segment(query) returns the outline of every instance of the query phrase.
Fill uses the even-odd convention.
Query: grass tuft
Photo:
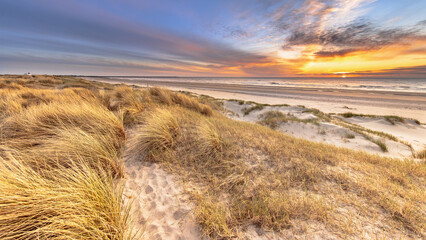
[[[426,148],[422,150],[417,153],[416,156],[417,158],[424,159],[426,160]]]
[[[271,128],[272,129],[276,129],[280,125],[283,123],[287,122],[288,120],[285,114],[279,111],[269,111],[260,115],[259,116],[259,120],[260,118],[259,124],[267,126]]]
[[[127,226],[129,219],[128,213],[121,201],[122,190],[114,184],[113,177],[107,173],[89,166],[88,162],[83,159],[76,159],[72,164],[76,167],[66,168],[59,168],[54,170],[38,172],[34,170],[25,163],[29,160],[10,156],[9,159],[0,158],[0,239],[9,239],[127,239],[132,235],[128,231]]]
[[[355,135],[351,133],[348,133],[344,136],[349,139],[354,139],[355,137]]]
[[[188,96],[184,94],[180,93],[173,92],[169,90],[162,88],[154,87],[149,89],[150,94],[158,101],[166,105],[177,104],[188,109],[195,111],[207,116],[211,116],[213,113],[213,111],[211,107],[205,104],[202,104],[194,98]]]
[[[263,109],[267,105],[261,104],[255,103],[255,104],[249,107],[244,107],[242,110],[242,111],[244,114],[244,116],[248,115],[253,111],[259,111]]]
[[[201,154],[214,157],[222,153],[224,145],[224,142],[217,129],[211,122],[205,121],[198,126],[197,127],[197,132],[199,143],[198,141],[198,146],[200,150]]]
[[[171,148],[175,146],[176,139],[180,134],[180,130],[179,125],[177,121],[171,112],[165,109],[157,109],[149,115],[146,120],[145,124],[137,130],[138,132],[137,136],[132,147],[132,149],[137,155],[142,154],[153,160],[154,156],[163,151]]]

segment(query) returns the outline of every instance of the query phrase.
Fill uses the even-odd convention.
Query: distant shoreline
[[[328,113],[333,112],[337,113],[348,112],[382,115],[395,115],[417,119],[425,124],[426,120],[426,94],[409,92],[387,91],[377,90],[377,91],[325,88],[273,86],[230,84],[224,84],[200,82],[164,81],[160,81],[141,79],[134,80],[118,78],[102,77],[85,77],[85,79],[111,83],[122,83],[140,86],[161,86],[176,90],[190,91],[199,94],[203,94],[218,98],[230,99],[234,98],[262,103],[277,104],[305,105],[311,107],[317,108]]]

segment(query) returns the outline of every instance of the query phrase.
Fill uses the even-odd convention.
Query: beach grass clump
[[[231,212],[228,208],[226,204],[211,197],[207,196],[203,196],[200,194],[193,194],[198,204],[195,214],[196,219],[200,224],[202,228],[203,235],[212,237],[214,239],[222,239],[235,238],[236,236],[235,229],[231,229],[229,228],[236,225],[231,222],[233,219],[231,216]]]
[[[71,157],[78,158],[76,157],[87,159],[89,165],[97,169],[100,165],[104,171],[108,172],[115,177],[123,177],[123,166],[119,159],[120,159],[121,149],[117,146],[121,146],[123,139],[115,138],[111,138],[111,136],[100,134],[91,134],[79,128],[60,128],[55,131],[55,138],[50,138],[40,139],[39,144],[30,148],[21,150],[21,152],[40,156],[36,162],[30,163],[33,166],[37,168],[49,168],[61,166],[70,167],[73,163],[68,161]],[[63,158],[60,156],[67,156],[67,158]]]
[[[162,103],[167,105],[171,105],[173,103],[171,93],[171,91],[167,89],[158,87],[153,87],[149,88],[149,93],[158,101]]]
[[[144,110],[144,107],[142,102],[144,99],[144,95],[142,91],[134,90],[133,88],[123,85],[115,87],[109,94],[104,93],[104,100],[108,108],[113,111],[117,111],[118,109],[123,110],[127,110],[135,112],[140,112]]]
[[[322,198],[313,194],[308,194],[301,192],[285,192],[281,195],[274,191],[272,191],[267,187],[259,186],[254,195],[253,193],[253,199],[248,200],[242,197],[236,199],[235,209],[237,218],[244,219],[250,219],[251,223],[256,226],[260,226],[266,229],[278,231],[291,227],[292,220],[296,217],[299,219],[308,220],[316,220],[324,223],[327,220],[330,207],[324,202]],[[242,204],[239,206],[236,204],[238,203]]]
[[[383,152],[388,152],[387,146],[386,145],[384,141],[378,140],[374,140],[376,141],[372,141],[377,145],[378,145]]]
[[[121,120],[126,127],[131,127],[136,125],[142,123],[141,115],[142,111],[144,111],[146,106],[143,104],[149,102],[149,98],[144,90],[143,91],[126,86],[121,85],[115,87],[110,91],[101,91],[99,95],[103,104],[111,111],[118,115]]]
[[[386,144],[383,140],[377,139],[371,137],[367,137],[367,139],[376,144],[382,151],[383,152],[388,152],[387,146]]]
[[[211,107],[205,104],[203,104],[198,101],[194,98],[193,98],[181,93],[173,92],[167,89],[156,87],[151,87],[153,88],[149,88],[149,93],[153,96],[155,100],[167,105],[176,104],[200,113],[207,116],[211,116],[213,113],[213,111]]]
[[[259,117],[260,121],[256,122],[262,125],[270,127],[271,129],[275,129],[279,127],[282,124],[288,122],[292,122],[309,123],[318,124],[318,121],[315,119],[301,119],[289,113],[285,114],[280,111],[267,111],[267,112],[260,114]]]
[[[386,152],[388,151],[387,146],[384,140],[383,139],[379,139],[371,136],[371,135],[361,132],[360,134],[366,139],[375,144],[383,151],[381,152]]]
[[[416,156],[417,158],[426,160],[426,148],[422,150],[417,153]]]
[[[245,103],[245,101],[244,100],[236,99],[230,99],[227,101],[231,101],[236,102],[240,105],[246,104]]]
[[[346,133],[345,137],[348,139],[354,139],[355,137],[356,136],[352,133]]]
[[[375,131],[361,126],[357,124],[352,123],[336,118],[334,120],[333,118],[333,123],[342,126],[362,135],[365,138],[370,141],[373,139],[370,136],[370,134],[373,135],[388,139],[396,142],[400,142],[407,145],[405,142],[401,142],[398,138],[390,134],[379,131]],[[408,145],[410,148],[412,147]]]
[[[0,143],[4,144],[11,148],[30,154],[45,156],[31,165],[37,167],[69,166],[70,162],[62,161],[69,158],[58,158],[58,156],[83,156],[90,159],[95,164],[102,164],[106,169],[119,176],[123,173],[118,160],[119,151],[126,135],[121,122],[114,114],[106,109],[97,98],[97,93],[86,89],[69,89],[61,90],[24,88],[20,90],[6,93],[0,91],[0,99],[9,104],[3,105],[4,114],[0,123]],[[30,103],[25,101],[33,99]]]
[[[351,112],[346,112],[341,115],[345,118],[350,118],[356,116],[358,116]]]
[[[198,143],[198,147],[202,155],[211,156],[215,157],[223,152],[223,150],[225,143],[218,130],[215,125],[208,121],[205,121],[198,125],[196,130],[197,132],[199,142]]]
[[[123,175],[121,165],[119,161],[122,143],[126,137],[122,123],[115,114],[103,106],[97,89],[73,88],[57,89],[70,81],[79,83],[83,86],[100,86],[96,84],[92,85],[83,80],[69,79],[65,77],[46,77],[33,76],[23,78],[10,76],[10,84],[20,84],[20,88],[4,88],[0,90],[0,105],[2,109],[0,120],[0,239],[133,239],[133,235],[129,234],[131,227],[128,218],[128,207],[122,203],[122,188],[117,179]]]
[[[264,109],[266,105],[262,104],[254,103],[255,104],[249,107],[244,107],[242,110],[242,111],[244,115],[244,116],[248,115],[253,111],[259,111]]]
[[[120,143],[125,137],[125,133],[122,124],[114,114],[101,106],[84,102],[66,103],[54,102],[49,104],[42,104],[24,110],[19,113],[12,115],[5,119],[0,125],[0,129],[3,139],[8,139],[20,147],[31,147],[39,144],[38,141],[45,138],[53,137],[58,128],[66,127],[67,128],[78,128],[91,134],[101,134],[110,137],[117,149],[120,147]],[[119,141],[114,141],[115,138]]]
[[[283,123],[287,122],[288,120],[285,114],[279,111],[269,111],[259,115],[260,122],[259,120],[258,122],[259,124],[267,126],[271,128],[271,129],[275,129],[281,125]]]
[[[131,235],[128,228],[129,220],[128,212],[122,202],[122,189],[114,184],[113,177],[103,170],[91,168],[85,159],[76,159],[72,161],[75,167],[67,168],[62,168],[46,171],[36,171],[27,164],[28,160],[10,155],[8,159],[0,158],[0,239],[7,239],[128,239]],[[21,156],[27,159],[28,156]]]
[[[393,125],[394,125],[397,123],[406,123],[406,120],[411,120],[418,125],[420,125],[421,124],[419,120],[415,119],[408,118],[404,118],[399,116],[393,115],[385,115],[385,116],[366,114],[358,114],[350,112],[345,112],[347,113],[340,114],[345,118],[358,117],[377,118],[383,118],[387,121]]]
[[[133,144],[132,149],[137,155],[142,154],[152,160],[155,160],[152,158],[160,153],[175,146],[177,137],[180,135],[180,128],[178,123],[176,119],[170,111],[166,109],[155,109],[147,118],[145,124],[137,130],[137,134]]]
[[[393,115],[391,116],[384,116],[385,120],[392,124],[393,125],[395,125],[396,122],[403,123],[405,123],[405,119],[401,117],[397,116],[393,116]]]
[[[162,151],[156,157],[157,161],[164,164],[172,171],[185,176],[190,180],[202,185],[208,191],[197,195],[196,217],[203,229],[204,234],[214,238],[228,238],[235,237],[240,226],[251,224],[268,229],[279,229],[288,227],[290,223],[281,219],[293,218],[302,214],[308,209],[304,207],[309,205],[304,198],[294,197],[290,205],[286,202],[279,201],[279,197],[290,183],[316,182],[307,176],[316,177],[315,170],[308,164],[300,165],[304,174],[292,175],[291,180],[281,176],[274,170],[261,167],[254,172],[241,157],[250,152],[248,146],[242,147],[237,139],[243,133],[240,131],[250,131],[251,127],[238,129],[238,125],[223,117],[198,125],[197,129],[193,132],[193,126],[203,119],[202,115],[176,108],[177,117],[181,130],[181,137],[176,140],[175,147],[169,151]],[[228,199],[219,202],[215,202],[205,196],[210,196],[214,199]],[[311,207],[310,213],[323,209]],[[257,155],[248,155],[254,158],[246,161],[255,161]],[[230,144],[224,144],[222,139],[227,139]],[[245,139],[241,144],[250,144]],[[262,150],[265,145],[258,145]],[[271,200],[271,196],[278,197]],[[217,154],[205,154],[213,152]],[[260,192],[265,194],[259,196]],[[216,153],[220,149],[220,154]],[[313,203],[315,198],[311,198]]]
[[[331,115],[323,112],[318,109],[312,108],[308,108],[310,109],[306,109],[301,112],[306,113],[312,113],[317,117],[320,119],[325,120],[323,121],[330,122],[332,120]]]

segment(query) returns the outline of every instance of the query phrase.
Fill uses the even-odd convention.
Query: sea
[[[133,80],[141,80],[173,82],[199,82],[223,84],[261,85],[264,86],[280,86],[300,88],[324,88],[347,89],[357,90],[388,91],[422,93],[426,93],[426,78],[422,79],[410,79],[406,78],[396,79],[389,79],[343,78],[292,78],[244,77],[150,77],[143,76],[139,77],[113,77],[114,79]]]

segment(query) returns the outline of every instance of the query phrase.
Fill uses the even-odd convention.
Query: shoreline
[[[418,93],[375,91],[365,91],[327,88],[297,88],[293,87],[248,85],[183,82],[141,80],[131,80],[115,78],[97,77],[86,77],[84,79],[110,83],[121,83],[134,85],[142,87],[153,86],[157,86],[166,87],[172,90],[188,91],[193,93],[207,95],[215,98],[228,99],[239,99],[247,101],[252,101],[264,104],[278,104],[301,105],[311,108],[316,108],[327,113],[341,113],[350,112],[362,114],[383,115],[394,115],[403,117],[416,119],[423,123],[426,123],[426,94]]]

